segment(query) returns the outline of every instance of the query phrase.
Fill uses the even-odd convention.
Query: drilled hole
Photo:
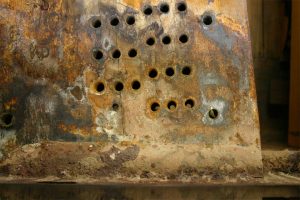
[[[187,43],[189,39],[187,35],[184,34],[179,37],[179,41],[182,43]]]
[[[103,58],[103,54],[102,51],[98,50],[94,50],[93,55],[96,60],[101,60]]]
[[[115,103],[112,105],[112,109],[115,111],[118,111],[119,109],[119,104]]]
[[[132,25],[135,24],[135,18],[132,16],[128,16],[126,20],[126,21],[128,25]]]
[[[104,83],[100,82],[96,84],[96,91],[99,92],[99,93],[104,91],[105,90],[105,86]]]
[[[185,75],[190,75],[191,73],[191,68],[187,66],[182,69],[182,74]]]
[[[189,108],[193,108],[195,104],[194,100],[192,99],[187,99],[185,102],[185,106]]]
[[[182,12],[185,11],[186,11],[187,7],[185,3],[183,2],[179,3],[178,3],[177,7],[178,11]]]
[[[115,90],[118,91],[122,91],[124,88],[124,86],[122,82],[117,82],[115,85]]]
[[[98,19],[97,19],[92,22],[92,26],[95,28],[100,28],[101,26],[102,25],[100,20]]]
[[[172,67],[168,67],[170,68],[167,68],[165,72],[166,72],[166,75],[171,77],[172,76],[176,73],[175,72],[173,68]]]
[[[213,17],[210,15],[205,15],[203,18],[203,23],[208,26],[212,24],[213,22]]]
[[[162,3],[160,6],[160,11],[163,13],[168,13],[169,11],[169,5],[166,3]]]
[[[208,114],[211,119],[216,119],[218,116],[219,115],[218,110],[214,109],[209,110],[209,113]]]
[[[143,11],[145,15],[151,15],[153,11],[151,6],[147,6],[143,9],[145,10]]]
[[[154,112],[158,111],[160,108],[160,104],[156,102],[155,102],[151,104],[151,110]]]
[[[171,40],[170,36],[164,36],[162,40],[163,44],[167,45],[171,43]]]
[[[141,85],[139,81],[133,81],[131,85],[132,87],[132,89],[136,90],[140,89]]]
[[[148,74],[150,78],[156,78],[158,75],[158,71],[156,69],[152,69],[148,72],[150,73]]]
[[[177,103],[174,101],[169,101],[167,107],[168,105],[168,109],[171,110],[175,110],[177,107]]]
[[[4,113],[3,115],[2,113],[1,120],[1,125],[6,128],[8,128],[12,126],[13,120],[13,115],[9,113]]]
[[[151,38],[148,38],[146,42],[148,44],[146,45],[153,46],[155,44],[155,40],[152,36]]]
[[[117,59],[120,58],[121,54],[122,53],[118,50],[115,50],[112,55],[113,57],[113,58]]]
[[[115,18],[112,18],[110,24],[113,26],[117,26],[119,24],[119,20],[116,16]]]
[[[131,49],[128,53],[129,57],[136,57],[137,55],[137,51],[135,49]]]

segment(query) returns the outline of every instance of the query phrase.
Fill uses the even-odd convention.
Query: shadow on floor
[[[0,185],[0,200],[13,199],[44,199],[42,200],[51,199],[85,199],[90,200],[95,199],[104,200],[108,199],[112,200],[147,199],[168,199],[172,200],[191,199],[210,199],[235,200],[239,199],[248,200],[269,200],[274,199],[278,200],[283,199],[300,199],[300,192],[299,187],[293,186],[212,186],[156,186],[116,185],[104,186],[69,184],[37,184],[33,185],[27,184],[6,184],[4,185]]]

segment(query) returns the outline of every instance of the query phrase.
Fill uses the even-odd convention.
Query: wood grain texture
[[[299,88],[300,82],[300,1],[294,0],[292,6],[292,36],[291,49],[292,47],[291,56],[291,65],[290,88],[290,103],[289,136],[289,146],[300,147],[300,109],[299,105],[300,101],[300,86]]]
[[[264,0],[263,3],[264,8],[263,9],[263,23],[264,31],[263,35],[264,39],[264,57],[267,58],[274,59],[278,59],[282,56],[283,50],[285,46],[287,36],[288,28],[288,18],[285,14],[285,9],[286,1],[284,0]]]
[[[252,46],[253,57],[262,57],[263,55],[263,0],[247,0],[248,12],[249,18],[250,30]]]
[[[288,24],[289,22],[288,17],[285,12],[286,0],[247,0],[248,11],[251,35],[253,58],[277,59],[277,60],[281,58],[286,42],[288,34]]]

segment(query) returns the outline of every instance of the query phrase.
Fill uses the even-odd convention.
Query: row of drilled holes
[[[175,75],[175,71],[173,67],[167,67],[165,71],[166,76],[171,77],[172,77]],[[148,76],[153,79],[158,77],[158,71],[155,69],[150,69],[148,73]],[[188,66],[186,66],[182,68],[181,73],[186,76],[190,75],[191,73],[192,72],[190,67]],[[105,89],[105,84],[102,82],[98,82],[96,86],[96,91],[99,92],[103,92]],[[141,85],[139,81],[135,80],[136,81],[133,81],[131,85],[132,89],[136,90],[140,89]],[[116,82],[115,85],[115,90],[118,91],[122,91],[124,87],[124,86],[122,82]]]
[[[143,13],[147,16],[151,15],[153,13],[153,9],[152,6],[148,5],[144,7]],[[166,3],[164,3],[159,6],[159,10],[163,13],[168,13],[169,11],[169,5]],[[187,7],[185,3],[183,2],[177,4],[177,10],[181,12],[182,12],[186,11]],[[92,26],[95,28],[100,28],[102,25],[102,23],[100,19],[96,19],[92,21]],[[126,19],[126,23],[129,25],[134,25],[135,23],[135,17],[133,16],[128,16]],[[117,26],[120,22],[119,18],[117,17],[115,17],[111,19],[110,24],[113,26]]]
[[[95,87],[97,92],[101,93],[102,92],[105,90],[105,84],[102,82],[98,82]],[[148,73],[148,76],[153,79],[158,77],[158,71],[155,69],[150,69]],[[175,75],[175,71],[173,67],[169,67],[165,70],[165,74],[169,77],[171,77]],[[188,66],[186,66],[182,68],[181,73],[186,76],[190,75],[192,71],[190,67]],[[121,82],[119,81],[115,83],[115,90],[120,92],[121,91],[124,89],[124,84]],[[140,89],[141,85],[142,84],[138,81],[136,80],[131,83],[131,85],[132,89],[136,90]]]
[[[212,25],[213,21],[213,15],[211,14],[205,14],[202,19],[202,23],[207,26],[208,26]],[[152,6],[148,5],[144,7],[143,13],[147,16],[151,15],[153,13],[153,9]],[[159,6],[161,12],[166,14],[167,13],[169,12],[169,5],[166,3],[164,3]],[[187,5],[183,2],[179,3],[178,2],[177,7],[178,11],[183,12],[187,10]]]
[[[162,40],[161,40],[164,45],[169,45],[172,41],[171,37],[168,35],[166,35],[162,37]],[[189,39],[188,35],[184,34],[183,34],[179,36],[178,41],[179,41],[184,44],[185,42],[186,44],[189,40]],[[156,41],[154,37],[151,37],[147,39],[146,42],[147,45],[152,46],[156,43]]]
[[[105,88],[105,84],[102,82],[98,82],[95,86],[96,91],[99,93],[100,93],[104,92]],[[122,82],[118,81],[116,83],[115,81],[114,89],[118,92],[119,92],[123,91],[124,87],[124,84]],[[131,83],[131,86],[134,91],[135,90],[139,90],[141,86],[141,83],[138,81],[136,80]]]
[[[213,22],[213,16],[209,14],[205,14],[202,19],[202,23],[207,26],[210,26]],[[102,26],[102,23],[100,19],[96,18],[97,19],[92,20],[91,25],[93,28],[98,29]],[[133,16],[128,16],[126,20],[126,23],[131,26],[135,24],[135,17]],[[118,26],[120,22],[118,18],[117,17],[113,17],[110,22],[111,26]],[[144,14],[147,15],[151,15],[152,13],[152,8],[151,6],[144,8]]]
[[[98,49],[94,49],[93,54],[93,55],[96,60],[100,60],[102,59],[104,55],[102,51]],[[119,59],[120,58],[122,54],[120,50],[118,49],[117,49],[113,51],[111,56],[115,59]],[[138,54],[137,50],[135,49],[130,49],[128,52],[128,56],[132,58],[136,57]],[[185,34],[184,34],[180,36],[179,39],[180,42],[184,43],[188,42],[189,37]],[[171,39],[170,36],[165,36],[162,38],[162,42],[167,45],[171,43]],[[155,44],[155,38],[151,37],[146,40],[147,45],[151,46]]]
[[[178,105],[176,101],[172,100],[170,100],[167,105],[168,110],[173,111],[175,111],[176,110]],[[190,99],[185,100],[184,105],[188,108],[193,108],[195,105],[195,101],[193,99],[189,98]],[[155,112],[159,111],[161,106],[160,107],[160,103],[156,102],[153,102],[150,107],[151,109],[151,111]]]
[[[209,118],[214,119],[216,119],[217,118],[219,114],[217,109],[213,108],[211,108],[208,112],[208,114]],[[173,111],[175,111],[176,110],[178,106],[176,101],[172,100],[168,102],[167,106],[168,110]],[[195,105],[195,101],[192,99],[186,99],[184,103],[185,107],[189,108],[193,108]],[[158,112],[160,109],[160,103],[157,102],[153,102],[150,107],[151,111],[154,112]]]
[[[160,12],[165,14],[169,12],[170,9],[168,4],[166,3],[162,3],[161,5],[160,3],[159,10]],[[182,2],[178,3],[176,7],[179,12],[183,12],[187,10],[187,6],[185,2]],[[149,14],[150,16],[153,12],[153,10],[152,6],[148,5],[144,7],[143,13],[148,16]]]
[[[192,68],[188,66],[186,66],[181,69],[181,73],[186,76],[187,76],[191,75],[192,71]],[[173,67],[169,67],[167,68],[166,68],[165,72],[166,76],[171,77],[173,77],[175,74],[175,69]],[[148,75],[151,78],[156,78],[158,77],[158,73],[157,69],[154,68],[149,70]]]

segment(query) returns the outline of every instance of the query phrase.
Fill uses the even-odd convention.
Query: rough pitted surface
[[[103,0],[30,0],[26,1],[10,0],[0,0],[0,173],[2,177],[31,178],[59,177],[74,180],[84,178],[109,181],[184,181],[199,182],[203,180],[225,180],[229,177],[238,176],[241,180],[262,176],[262,162],[260,146],[259,127],[246,5],[246,0],[188,0],[184,1],[170,0],[162,2],[152,0],[148,1],[132,0],[111,1]]]

